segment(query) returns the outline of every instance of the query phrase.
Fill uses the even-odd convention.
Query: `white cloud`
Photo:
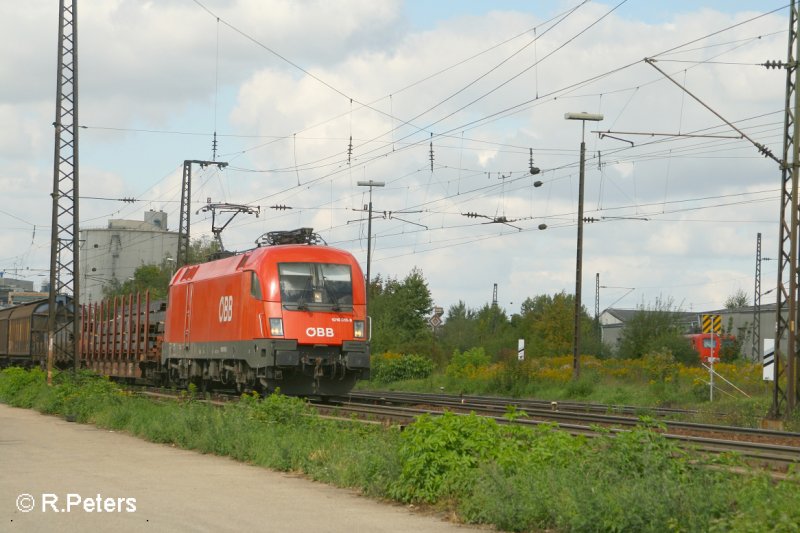
[[[749,277],[757,231],[776,249],[777,201],[750,203],[756,191],[778,189],[778,167],[742,140],[633,135],[639,133],[731,132],[719,120],[641,59],[750,18],[700,9],[654,22],[643,22],[624,7],[578,36],[611,7],[591,2],[550,31],[539,25],[537,42],[524,48],[534,33],[488,49],[554,15],[535,6],[526,12],[505,11],[502,3],[493,4],[482,17],[454,12],[417,32],[398,1],[209,1],[205,5],[228,23],[314,74],[303,73],[189,2],[140,2],[117,0],[79,4],[81,122],[94,128],[81,131],[82,191],[99,197],[139,196],[149,201],[133,206],[94,201],[82,205],[82,215],[102,226],[102,216],[140,218],[141,209],[166,208],[175,227],[182,160],[211,158],[211,132],[217,127],[220,159],[231,164],[222,174],[199,174],[194,189],[195,212],[207,199],[261,205],[261,217],[238,217],[223,237],[230,247],[248,247],[263,231],[313,225],[330,241],[366,258],[366,228],[360,208],[368,201],[359,179],[386,181],[386,187],[372,191],[376,213],[393,212],[373,222],[373,273],[402,279],[414,265],[423,269],[437,303],[446,307],[460,300],[475,308],[490,300],[493,282],[515,307],[527,296],[574,289],[580,123],[563,121],[565,111],[604,112],[604,122],[586,125],[586,215],[601,221],[585,225],[584,288],[598,271],[610,286],[637,287],[621,304],[670,293],[678,300],[719,306],[727,295],[717,284]],[[9,41],[29,44],[0,51],[0,109],[0,182],[7,194],[0,208],[35,224],[49,224],[57,12],[51,1],[0,6],[0,26]],[[658,65],[728,119],[740,122],[755,139],[780,153],[785,72],[753,65],[785,55],[785,14],[767,16],[663,57]],[[210,220],[193,214],[193,233],[210,232]],[[602,290],[601,304],[611,304],[623,289]],[[530,148],[541,175],[527,175]],[[491,221],[501,215],[525,231]],[[591,130],[622,132],[600,140]],[[169,135],[95,127],[177,132]],[[18,235],[11,247],[24,248],[26,236]],[[514,113],[502,119],[493,114],[516,106]],[[32,262],[46,264],[45,248]],[[281,212],[268,207],[283,204],[295,208]],[[697,64],[708,58],[732,64]],[[432,141],[435,170],[429,169]]]

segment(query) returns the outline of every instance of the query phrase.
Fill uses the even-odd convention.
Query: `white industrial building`
[[[85,229],[80,231],[80,281],[81,303],[97,302],[103,300],[103,287],[115,281],[121,284],[133,277],[135,270],[142,265],[161,265],[164,260],[177,257],[178,231],[168,231],[166,212],[150,210],[144,213],[144,221],[116,219],[110,219],[106,228]]]

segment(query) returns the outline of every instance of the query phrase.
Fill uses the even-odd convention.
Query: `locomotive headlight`
[[[365,338],[365,321],[361,320],[356,320],[353,322],[354,326],[354,338]]]
[[[270,336],[284,336],[284,334],[282,318],[269,318],[270,330]]]

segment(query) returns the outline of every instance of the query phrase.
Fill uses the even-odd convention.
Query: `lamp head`
[[[603,114],[598,114],[583,112],[569,112],[564,114],[564,118],[568,120],[600,121],[604,118]]]

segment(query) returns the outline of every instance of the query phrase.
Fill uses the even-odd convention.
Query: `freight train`
[[[358,261],[348,252],[323,245],[309,227],[289,232],[269,232],[263,245],[238,255],[179,268],[170,281],[168,302],[150,301],[149,294],[130,295],[82,307],[80,353],[82,366],[116,379],[181,387],[193,384],[199,389],[222,388],[268,392],[280,389],[283,394],[328,396],[348,393],[359,379],[369,379],[370,367],[369,325],[366,313],[366,284]],[[29,361],[41,364],[40,343],[31,343]],[[20,357],[5,362],[20,363]]]
[[[28,367],[45,363],[48,351],[49,309],[49,300],[44,298],[0,310],[0,366],[14,365]],[[56,334],[54,341],[54,358],[60,363],[67,365],[72,358],[65,351],[69,335],[64,327],[72,321],[74,313],[71,297],[58,296],[56,300],[55,326]]]

